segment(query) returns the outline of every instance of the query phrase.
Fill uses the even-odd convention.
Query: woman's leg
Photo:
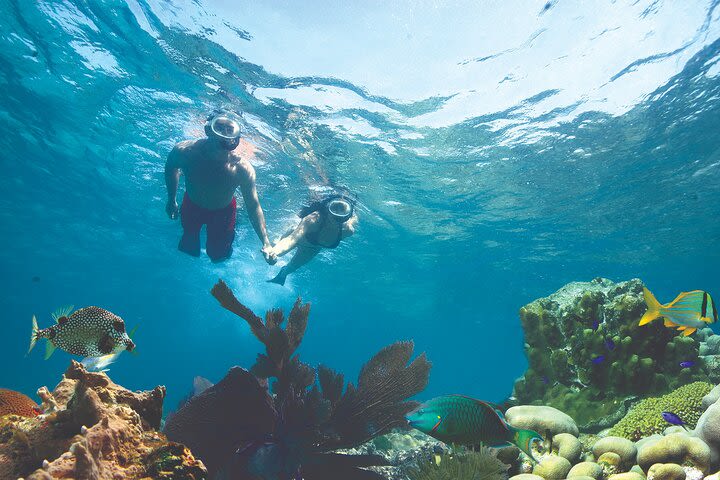
[[[320,247],[312,247],[301,245],[299,245],[289,263],[283,267],[281,269],[277,276],[269,281],[270,282],[284,285],[287,275],[295,271],[310,261],[318,254],[321,249]]]

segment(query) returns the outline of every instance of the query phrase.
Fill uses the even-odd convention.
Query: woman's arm
[[[346,238],[354,234],[357,228],[358,218],[356,214],[352,214],[354,215],[344,223],[342,233],[342,238]]]
[[[314,230],[317,226],[318,214],[315,212],[302,218],[298,225],[291,233],[280,240],[272,247],[272,251],[276,256],[280,256],[284,255],[296,247],[299,241],[303,238],[305,234]]]

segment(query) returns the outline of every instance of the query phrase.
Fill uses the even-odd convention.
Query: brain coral
[[[663,418],[661,414],[665,411],[677,414],[686,424],[690,428],[694,428],[702,412],[702,398],[710,392],[712,385],[704,382],[693,382],[661,397],[646,398],[630,409],[626,416],[610,430],[610,435],[624,437],[634,441],[655,433],[662,433],[669,425]]]

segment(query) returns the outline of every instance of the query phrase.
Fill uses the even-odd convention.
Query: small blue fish
[[[608,338],[609,339],[605,339],[605,344],[606,348],[610,351],[612,351],[614,350],[616,346],[613,340]]]
[[[541,379],[544,384],[547,385],[549,384],[549,378],[546,376],[542,376]]]
[[[593,358],[592,361],[593,364],[598,365],[602,363],[605,359],[605,357],[604,355],[600,355]]]
[[[599,319],[595,319],[592,325],[592,329],[593,331],[597,331],[599,327],[600,323]]]
[[[686,430],[688,430],[686,426],[684,421],[676,414],[672,412],[665,411],[661,413],[664,420],[672,425],[681,426]]]
[[[693,361],[684,361],[679,363],[680,367],[685,368],[690,368],[695,365],[695,362]]]

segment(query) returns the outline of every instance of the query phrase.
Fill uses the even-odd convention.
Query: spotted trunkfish
[[[32,350],[38,339],[47,338],[45,359],[49,358],[57,347],[71,354],[83,357],[99,357],[120,352],[124,350],[133,351],[135,344],[127,333],[124,320],[120,317],[107,310],[94,306],[90,306],[78,310],[72,313],[72,307],[60,309],[52,314],[56,324],[44,329],[39,329],[35,315],[32,319],[32,333],[28,353]]]

